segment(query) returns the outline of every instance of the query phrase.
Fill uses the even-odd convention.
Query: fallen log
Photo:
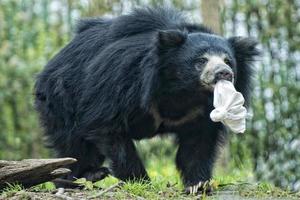
[[[0,189],[2,189],[9,184],[17,183],[21,184],[25,187],[29,187],[58,178],[71,172],[71,170],[63,167],[77,161],[73,158],[59,158],[57,159],[27,159],[19,161],[10,161],[0,160]]]

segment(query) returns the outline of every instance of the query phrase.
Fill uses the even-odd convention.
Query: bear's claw
[[[212,192],[212,186],[210,181],[206,181],[204,182],[200,181],[198,184],[191,186],[187,187],[186,189],[186,193],[194,195],[196,194],[200,194],[204,193],[209,194]]]

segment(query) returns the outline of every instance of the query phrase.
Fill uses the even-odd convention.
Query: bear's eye
[[[198,59],[197,60],[195,67],[198,71],[202,69],[203,68],[203,64],[204,66],[208,61],[208,59],[204,57],[202,57]]]
[[[231,66],[231,62],[229,58],[225,58],[224,61],[225,64],[229,66]]]

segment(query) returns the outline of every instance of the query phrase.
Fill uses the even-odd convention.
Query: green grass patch
[[[37,192],[50,192],[56,189],[56,185],[55,187],[54,183],[50,182],[47,182],[40,184],[36,186],[30,188],[30,191]]]
[[[124,199],[128,198],[137,199],[204,199],[202,200],[218,199],[218,193],[222,194],[223,191],[232,191],[236,195],[238,195],[241,199],[246,197],[259,198],[271,197],[298,198],[299,193],[294,193],[275,187],[268,183],[255,183],[254,175],[251,170],[251,164],[247,163],[238,167],[233,167],[230,163],[227,169],[220,165],[216,167],[212,183],[217,196],[197,196],[187,195],[183,193],[183,186],[178,172],[176,169],[174,161],[175,157],[175,153],[169,157],[161,156],[147,155],[148,159],[146,163],[148,173],[151,178],[151,183],[137,182],[128,182],[114,192],[113,198],[118,199]],[[106,188],[118,182],[118,180],[112,177],[109,177],[104,180],[97,182],[98,188]]]
[[[24,189],[25,188],[21,185],[16,183],[14,184],[9,184],[8,182],[7,187],[4,188],[0,194],[5,198],[8,198],[12,196],[16,193],[20,191],[23,191]]]

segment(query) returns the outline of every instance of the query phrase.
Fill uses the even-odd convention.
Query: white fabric
[[[214,90],[214,97],[213,104],[215,108],[210,114],[210,118],[215,122],[221,122],[228,127],[235,133],[242,133],[245,131],[246,125],[247,109],[243,106],[244,102],[244,99],[241,93],[236,91],[232,83],[225,80],[221,80],[216,83]]]

